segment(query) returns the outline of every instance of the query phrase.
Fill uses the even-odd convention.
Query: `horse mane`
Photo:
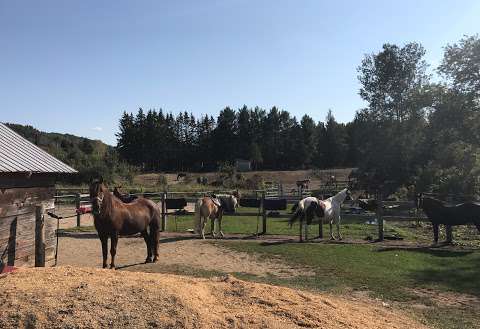
[[[107,217],[111,215],[113,207],[113,204],[116,198],[118,200],[117,202],[121,201],[112,194],[110,192],[107,186],[102,183],[100,183],[100,187],[104,195],[102,203],[102,212],[104,213],[103,217]]]
[[[343,202],[344,201],[347,195],[346,193],[348,189],[349,188],[345,188],[343,189],[339,192],[333,196],[328,199],[335,200],[336,200],[340,198],[344,198],[343,199],[341,202]]]

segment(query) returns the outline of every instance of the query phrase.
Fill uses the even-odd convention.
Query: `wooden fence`
[[[393,221],[425,221],[427,220],[423,213],[417,211],[414,202],[410,201],[384,201],[378,202],[378,207],[376,212],[363,212],[358,208],[352,207],[352,202],[345,202],[342,208],[342,219],[352,219],[364,222],[374,220],[378,227],[378,240],[384,240],[383,231],[384,220]],[[299,201],[299,197],[276,198],[264,191],[256,190],[251,198],[243,198],[239,202],[250,200],[250,208],[257,208],[256,212],[248,211],[244,211],[226,214],[229,216],[239,217],[250,216],[260,216],[262,223],[262,231],[257,233],[263,235],[268,233],[267,224],[269,216],[269,212],[274,211],[275,215],[269,217],[279,219],[286,219],[291,217],[291,214],[285,212],[289,205],[293,204]],[[180,210],[188,203],[194,203],[201,197],[213,193],[209,191],[202,191],[200,192],[149,192],[133,194],[133,195],[146,197],[160,203],[162,211],[162,230],[167,230],[168,215],[178,215]],[[59,195],[55,197],[56,201],[74,203],[77,214],[77,226],[81,226],[81,215],[87,212],[90,205],[89,195],[81,193],[71,193],[64,195]],[[305,223],[301,223],[299,237],[300,241],[304,241]],[[323,230],[322,221],[319,220],[318,237],[323,239]],[[195,213],[191,211],[181,211],[181,215],[191,216]],[[284,211],[282,214],[278,211]]]

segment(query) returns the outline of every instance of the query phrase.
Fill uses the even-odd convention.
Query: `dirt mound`
[[[246,282],[229,277],[214,279],[202,279],[171,275],[115,271],[90,268],[59,267],[42,269],[23,269],[0,278],[0,328],[25,327],[48,328],[101,328],[106,327],[131,328],[300,328],[426,328],[405,315],[374,303],[347,300],[339,297],[302,292],[286,288]]]

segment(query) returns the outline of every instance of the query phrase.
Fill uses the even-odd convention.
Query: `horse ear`
[[[104,176],[100,176],[99,179],[99,183],[103,183],[104,182],[103,177]]]

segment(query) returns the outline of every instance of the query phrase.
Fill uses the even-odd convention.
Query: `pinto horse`
[[[142,198],[138,198],[130,203],[125,203],[110,193],[102,179],[96,181],[92,181],[89,188],[95,227],[102,244],[103,268],[107,268],[108,238],[112,239],[110,252],[111,256],[111,268],[115,269],[115,258],[118,240],[119,235],[129,235],[140,233],[144,239],[147,247],[147,254],[146,263],[158,261],[158,252],[159,234],[161,219],[161,212],[156,204],[150,200]]]
[[[325,200],[320,200],[314,197],[310,197],[300,200],[297,205],[293,209],[295,212],[289,222],[290,226],[299,218],[306,216],[307,218],[307,224],[310,224],[314,213],[319,217],[324,217],[329,221],[330,229],[330,234],[331,240],[335,240],[333,233],[332,226],[334,222],[336,223],[338,239],[343,240],[340,232],[341,210],[341,204],[349,197],[351,193],[347,187],[335,195]]]
[[[474,223],[480,234],[480,203],[468,202],[450,206],[439,200],[432,197],[424,196],[423,194],[419,194],[418,199],[418,207],[422,209],[432,223],[434,236],[434,243],[438,244],[439,229],[439,225],[442,224],[449,226],[465,225],[470,223]],[[451,242],[449,238],[446,243]]]
[[[122,187],[115,187],[113,193],[113,195],[125,203],[130,203],[138,198],[136,195],[132,195],[128,193],[122,193],[121,188]]]
[[[215,227],[215,220],[218,221],[219,236],[224,237],[221,224],[223,215],[226,212],[234,212],[238,205],[238,201],[239,197],[238,193],[234,193],[231,195],[220,196],[204,197],[199,199],[195,205],[195,215],[194,219],[195,225],[195,233],[200,234],[203,240],[205,237],[205,226],[209,218],[211,219],[211,233],[213,238],[217,237],[214,229]]]

